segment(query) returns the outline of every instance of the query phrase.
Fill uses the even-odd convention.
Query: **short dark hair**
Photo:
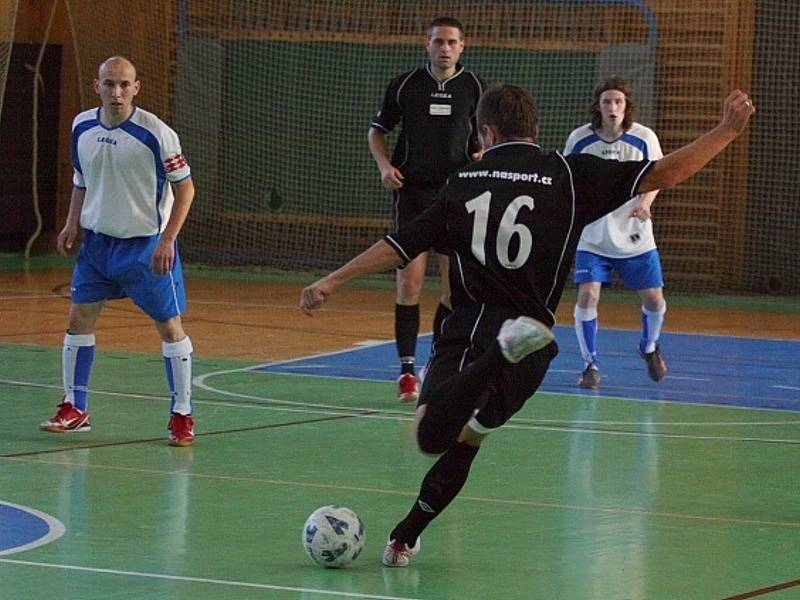
[[[522,88],[507,84],[490,86],[481,97],[477,109],[476,116],[478,127],[485,124],[495,126],[502,139],[511,139],[528,138],[537,139],[539,126],[538,117],[538,109],[532,96]]]
[[[452,17],[446,16],[441,16],[433,19],[428,25],[426,32],[429,37],[434,27],[452,27],[458,29],[461,37],[464,38],[464,28],[460,21]]]
[[[612,75],[596,86],[593,92],[593,98],[590,110],[592,127],[599,130],[602,126],[602,115],[600,109],[600,97],[605,91],[614,90],[619,91],[625,95],[626,105],[625,111],[622,123],[622,128],[626,131],[630,128],[634,121],[635,106],[632,100],[632,91],[630,83],[626,80],[616,75]]]

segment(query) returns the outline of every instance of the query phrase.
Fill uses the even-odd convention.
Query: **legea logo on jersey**
[[[103,143],[107,143],[113,145],[117,145],[117,140],[104,136],[98,136],[97,138],[97,142]]]
[[[435,98],[443,98],[448,99],[453,97],[450,93],[442,92],[432,92],[430,96],[430,97]]]
[[[605,149],[601,152],[603,156],[619,156],[619,152],[618,150],[610,149]]]

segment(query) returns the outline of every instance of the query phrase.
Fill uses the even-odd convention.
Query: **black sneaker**
[[[591,363],[586,367],[577,383],[580,388],[591,389],[597,389],[600,387],[601,379],[601,375],[599,370],[595,363]]]
[[[661,381],[665,376],[668,370],[667,364],[660,352],[660,348],[656,346],[655,350],[649,353],[645,353],[639,350],[639,353],[647,365],[648,373],[651,379],[655,381]]]

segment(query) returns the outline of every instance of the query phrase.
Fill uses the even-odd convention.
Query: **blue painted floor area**
[[[11,549],[29,544],[47,535],[50,531],[50,526],[43,518],[28,511],[21,507],[6,504],[0,501],[0,554],[4,554]]]
[[[800,342],[793,341],[672,333],[661,336],[662,352],[669,365],[669,373],[663,381],[656,383],[649,379],[644,362],[637,354],[640,332],[609,329],[601,330],[599,339],[602,382],[600,390],[582,390],[575,386],[583,366],[573,327],[557,326],[555,330],[560,350],[540,390],[549,392],[748,407],[800,410]],[[264,366],[259,371],[394,381],[399,373],[394,341]],[[430,349],[431,335],[419,337],[417,352],[417,365],[425,364]]]

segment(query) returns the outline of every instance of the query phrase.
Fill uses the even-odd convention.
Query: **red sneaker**
[[[412,373],[405,373],[400,375],[397,381],[398,389],[398,400],[402,403],[407,403],[416,402],[419,395],[419,382],[416,376]]]
[[[176,413],[172,413],[169,421],[168,428],[170,432],[168,445],[177,446],[188,446],[193,444],[194,440],[194,435],[193,426],[194,422],[191,415],[183,415]]]
[[[82,411],[74,407],[74,405],[68,402],[63,402],[59,405],[59,409],[55,416],[48,420],[40,423],[40,429],[44,431],[64,433],[67,432],[76,432],[80,431],[85,432],[91,431],[91,420],[88,411]]]

